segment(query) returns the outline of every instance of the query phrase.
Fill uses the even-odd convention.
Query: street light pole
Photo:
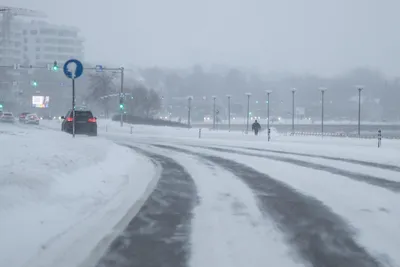
[[[269,137],[270,121],[270,94],[273,92],[270,90],[266,90],[267,96],[267,128],[266,133],[267,131],[268,140],[269,142]]]
[[[193,96],[189,96],[188,99],[188,127],[190,127],[191,123],[191,102],[193,98]]]
[[[295,130],[294,126],[295,114],[295,96],[296,88],[293,88],[291,89],[292,93],[292,135],[294,135],[294,130]]]
[[[247,119],[246,130],[246,134],[248,133],[249,127],[249,119],[250,113],[249,115],[250,111],[250,99],[251,93],[246,93],[247,97]]]
[[[215,130],[216,126],[216,96],[212,96],[213,100],[213,130]]]
[[[230,133],[231,130],[231,95],[227,95],[228,101],[228,129]]]
[[[324,94],[327,89],[328,88],[322,87],[319,88],[319,89],[321,92],[321,134],[323,138],[324,135]]]
[[[124,105],[123,87],[124,85],[124,67],[120,67],[121,75],[121,79],[120,83],[121,87],[120,89],[120,93],[122,100],[122,104]],[[120,117],[120,126],[123,127],[123,121],[124,109],[120,109],[121,112]]]
[[[357,86],[356,86],[358,90],[358,136],[360,137],[361,120],[361,92],[364,88],[363,86],[359,85]]]

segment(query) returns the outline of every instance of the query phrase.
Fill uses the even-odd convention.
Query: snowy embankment
[[[171,143],[183,144],[185,143],[190,144],[246,147],[257,148],[263,148],[288,152],[302,153],[316,155],[321,155],[331,157],[341,157],[359,160],[363,160],[389,164],[400,165],[400,157],[397,156],[400,149],[400,140],[382,139],[382,147],[378,148],[376,139],[340,138],[334,137],[308,136],[289,136],[281,135],[273,129],[271,132],[271,141],[268,142],[266,133],[262,132],[258,137],[252,133],[246,134],[236,131],[229,132],[225,130],[218,131],[214,131],[207,129],[201,129],[199,138],[199,128],[195,128],[189,129],[157,126],[137,125],[130,125],[125,123],[121,128],[119,122],[115,122],[108,120],[102,120],[98,122],[98,130],[100,135],[113,138],[132,138],[132,140],[138,140],[155,142],[159,141],[162,142],[167,141]],[[45,127],[50,127],[58,130],[60,127],[60,123],[56,121],[46,122]]]
[[[378,149],[376,140],[341,138],[293,136],[284,136],[274,133],[269,143],[265,133],[258,136],[236,132],[202,130],[199,139],[199,129],[185,129],[124,124],[121,128],[118,122],[99,121],[99,135],[120,142],[138,146],[152,153],[164,155],[184,167],[195,184],[199,201],[193,211],[190,236],[191,246],[187,266],[266,266],[319,266],[330,264],[337,266],[399,266],[400,262],[398,251],[400,238],[398,219],[400,215],[399,198],[400,141],[383,139],[383,146]],[[158,245],[155,241],[160,235],[146,233],[141,236],[132,234],[143,230],[139,228],[129,228],[123,239],[125,246],[116,246],[110,258],[127,264],[137,250],[149,240]],[[170,254],[164,259],[161,250],[153,249],[151,257],[165,260],[174,259],[175,255]],[[59,122],[48,122],[46,127],[59,129]],[[144,259],[147,253],[137,253],[133,259]],[[163,221],[149,222],[147,216],[136,216],[146,218],[146,225]],[[126,249],[136,241],[135,251]],[[172,166],[166,166],[167,173],[174,173]],[[156,232],[163,227],[151,227]],[[164,210],[165,219],[171,216]],[[167,229],[178,229],[169,225]]]
[[[135,202],[146,192],[148,184],[156,177],[156,171],[152,163],[147,159],[137,155],[127,148],[121,147],[105,139],[79,136],[73,140],[71,136],[64,133],[41,129],[34,126],[8,125],[0,124],[0,135],[1,152],[0,161],[0,266],[28,267],[49,266],[78,266],[98,243],[107,235],[113,232],[113,228],[133,207]]]

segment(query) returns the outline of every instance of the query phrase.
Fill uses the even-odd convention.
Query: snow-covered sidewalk
[[[0,124],[0,142],[1,146],[0,167],[0,266],[26,267],[53,266],[78,266],[105,235],[110,234],[114,228],[148,189],[148,185],[156,176],[156,170],[149,160],[136,154],[129,149],[122,147],[102,138],[79,136],[73,140],[71,136],[64,133],[41,129],[35,126],[8,125]]]

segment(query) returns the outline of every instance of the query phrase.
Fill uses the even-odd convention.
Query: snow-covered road
[[[89,239],[86,250],[80,251],[77,242],[64,243],[65,255],[47,255],[45,249],[36,265],[46,267],[51,265],[81,267],[93,266],[102,267],[154,266],[187,267],[219,266],[223,267],[260,266],[330,266],[334,267],[383,266],[400,266],[400,191],[400,142],[384,140],[384,146],[378,150],[373,140],[337,139],[333,138],[287,137],[274,136],[273,142],[267,144],[265,135],[257,137],[225,132],[206,132],[198,139],[198,130],[176,129],[157,127],[134,126],[131,135],[129,126],[121,128],[110,122],[106,133],[104,124],[99,123],[99,139],[77,138],[74,142],[84,142],[83,147],[91,143],[99,143],[102,149],[112,141],[121,146],[115,148],[131,156],[114,156],[118,162],[132,161],[131,169],[124,168],[125,172],[132,177],[129,184],[109,184],[108,191],[113,193],[120,186],[124,187],[122,196],[127,197],[129,192],[135,192],[135,196],[116,203],[113,215],[104,222],[104,217],[95,217],[87,224],[92,226],[91,236],[97,232],[96,238]],[[116,179],[116,167],[101,164],[103,170],[100,176],[107,181]],[[42,126],[40,131],[50,136],[55,133],[47,128],[58,129],[58,124],[54,123]],[[76,177],[71,173],[67,188],[79,185],[82,176]],[[69,150],[76,150],[84,158],[88,150],[74,147]],[[85,201],[77,197],[72,202],[84,205]],[[85,245],[86,235],[81,236],[78,240]],[[16,243],[8,250],[15,249],[20,245]],[[61,190],[55,190],[54,194],[62,194]],[[84,187],[89,193],[94,191]],[[77,254],[77,259],[69,259]],[[97,178],[92,181],[96,186]]]

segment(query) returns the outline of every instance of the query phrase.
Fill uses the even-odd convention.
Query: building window
[[[45,48],[44,46],[44,51],[49,52],[53,52],[57,51],[57,48],[55,47],[50,47],[46,46]]]
[[[58,52],[63,53],[69,53],[74,52],[74,49],[73,48],[63,47],[59,47],[58,50]]]
[[[30,31],[31,35],[37,35],[38,31],[36,30],[32,30]]]
[[[27,30],[23,30],[23,35],[27,35]]]
[[[40,51],[40,47],[36,47],[36,51],[39,52]]]
[[[42,34],[53,35],[57,34],[57,31],[53,29],[45,28],[41,29],[40,28],[40,33]]]
[[[28,39],[26,38],[24,38],[24,42],[25,44],[28,43]]]
[[[28,47],[26,45],[24,48],[25,53],[26,52],[28,51]]]
[[[36,43],[40,43],[41,42],[40,38],[36,38]]]
[[[66,30],[60,30],[58,33],[59,36],[68,37],[77,37],[77,32]]]
[[[40,55],[37,54],[36,56],[36,60],[39,60],[40,59]]]

